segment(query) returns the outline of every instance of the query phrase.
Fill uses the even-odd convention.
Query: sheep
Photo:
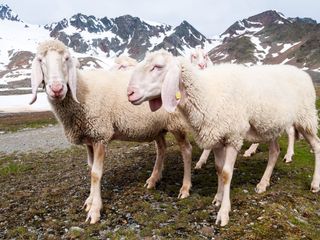
[[[155,187],[156,182],[160,180],[163,167],[164,156],[166,147],[165,136],[166,132],[171,132],[177,140],[181,151],[184,164],[184,172],[183,183],[178,198],[184,198],[188,196],[191,185],[191,156],[192,148],[186,136],[185,125],[180,119],[179,113],[175,114],[169,114],[165,111],[151,113],[147,104],[137,108],[128,102],[126,96],[126,90],[132,71],[108,71],[99,69],[88,71],[80,71],[76,66],[66,46],[58,40],[48,40],[39,44],[36,55],[33,61],[31,81],[32,89],[32,98],[30,105],[37,100],[37,88],[43,82],[47,96],[56,117],[62,125],[67,138],[71,143],[87,145],[88,164],[91,169],[91,183],[90,194],[84,204],[88,213],[86,221],[90,221],[91,225],[100,219],[100,211],[102,207],[102,202],[100,188],[103,169],[103,162],[106,153],[105,146],[112,140],[130,140],[143,142],[155,140],[157,156],[152,174],[146,182],[147,189]]]
[[[303,135],[312,148],[315,155],[315,168],[311,188],[312,192],[318,192],[320,188],[320,141],[317,135],[318,120],[315,104],[315,90],[310,76],[306,73],[293,66],[285,65],[273,65],[246,67],[241,65],[231,64],[220,65],[200,71],[184,58],[176,58],[166,51],[160,51],[148,55],[144,62],[138,64],[133,73],[128,88],[128,100],[136,106],[145,101],[161,101],[168,112],[172,112],[178,109],[183,115],[192,129],[196,142],[205,148],[213,148],[218,179],[218,190],[212,203],[217,206],[221,205],[217,215],[216,223],[225,226],[229,220],[229,213],[231,209],[230,194],[230,186],[235,160],[244,140],[255,142],[269,141],[269,155],[268,164],[261,180],[256,187],[257,193],[264,192],[269,185],[272,172],[280,152],[277,139],[281,133],[292,126]],[[153,111],[161,107],[160,103],[156,107],[152,107]]]
[[[208,67],[212,67],[214,65],[213,64],[208,55],[202,48],[195,48],[190,54],[190,60],[192,64],[196,66],[200,69],[204,69]],[[285,162],[288,163],[292,162],[292,157],[294,154],[294,145],[295,133],[294,128],[292,125],[290,128],[286,130],[288,137],[288,145],[287,152],[284,157]],[[211,150],[204,150],[204,151],[196,165],[195,169],[201,169],[201,168],[206,162]],[[245,157],[249,157],[253,154],[257,152],[256,151],[259,145],[259,143],[254,143],[244,152],[243,156]]]
[[[208,55],[203,49],[198,47],[199,48],[195,48],[190,54],[190,62],[194,65],[198,67],[200,69],[205,69],[205,68],[213,66],[213,64]],[[205,165],[211,152],[211,149],[204,149],[203,153],[201,154],[200,158],[196,164],[195,169],[201,169],[204,163]]]
[[[190,54],[190,60],[192,64],[196,66],[200,69],[205,69],[205,68],[213,66],[213,64],[208,55],[202,48],[198,47],[199,48],[195,48]]]
[[[134,59],[128,56],[124,55],[120,55],[120,56],[115,58],[114,62],[114,66],[111,67],[111,70],[126,70],[131,69],[136,66],[138,62]]]

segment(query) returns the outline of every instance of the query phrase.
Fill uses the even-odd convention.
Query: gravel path
[[[0,152],[9,153],[17,152],[21,152],[42,151],[47,152],[51,151],[55,149],[63,149],[68,148],[72,145],[67,142],[61,126],[51,126],[38,129],[32,129],[21,131],[14,133],[0,134]]]

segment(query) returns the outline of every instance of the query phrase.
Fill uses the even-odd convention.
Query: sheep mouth
[[[154,112],[158,110],[160,107],[161,109],[162,104],[162,100],[161,97],[159,97],[149,100],[149,106],[152,112]]]
[[[136,98],[132,98],[128,97],[129,102],[130,102],[134,105],[138,105],[142,104],[143,101],[143,97]]]
[[[50,99],[54,101],[60,101],[64,99],[64,95],[63,94],[61,95],[49,95]]]

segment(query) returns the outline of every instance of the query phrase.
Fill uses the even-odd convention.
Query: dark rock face
[[[5,19],[13,21],[21,21],[16,13],[13,12],[8,5],[4,4],[0,4],[0,19],[4,20]]]

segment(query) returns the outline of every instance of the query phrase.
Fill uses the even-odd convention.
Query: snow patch
[[[281,48],[280,53],[283,53],[287,51],[287,50],[300,43],[300,41],[292,44],[288,43],[286,43],[284,44],[282,50]]]
[[[24,112],[45,111],[51,111],[51,107],[47,99],[47,97],[46,93],[38,93],[37,97],[37,101],[32,105],[29,105],[29,103],[32,98],[32,94],[14,95],[0,96],[0,112]]]

